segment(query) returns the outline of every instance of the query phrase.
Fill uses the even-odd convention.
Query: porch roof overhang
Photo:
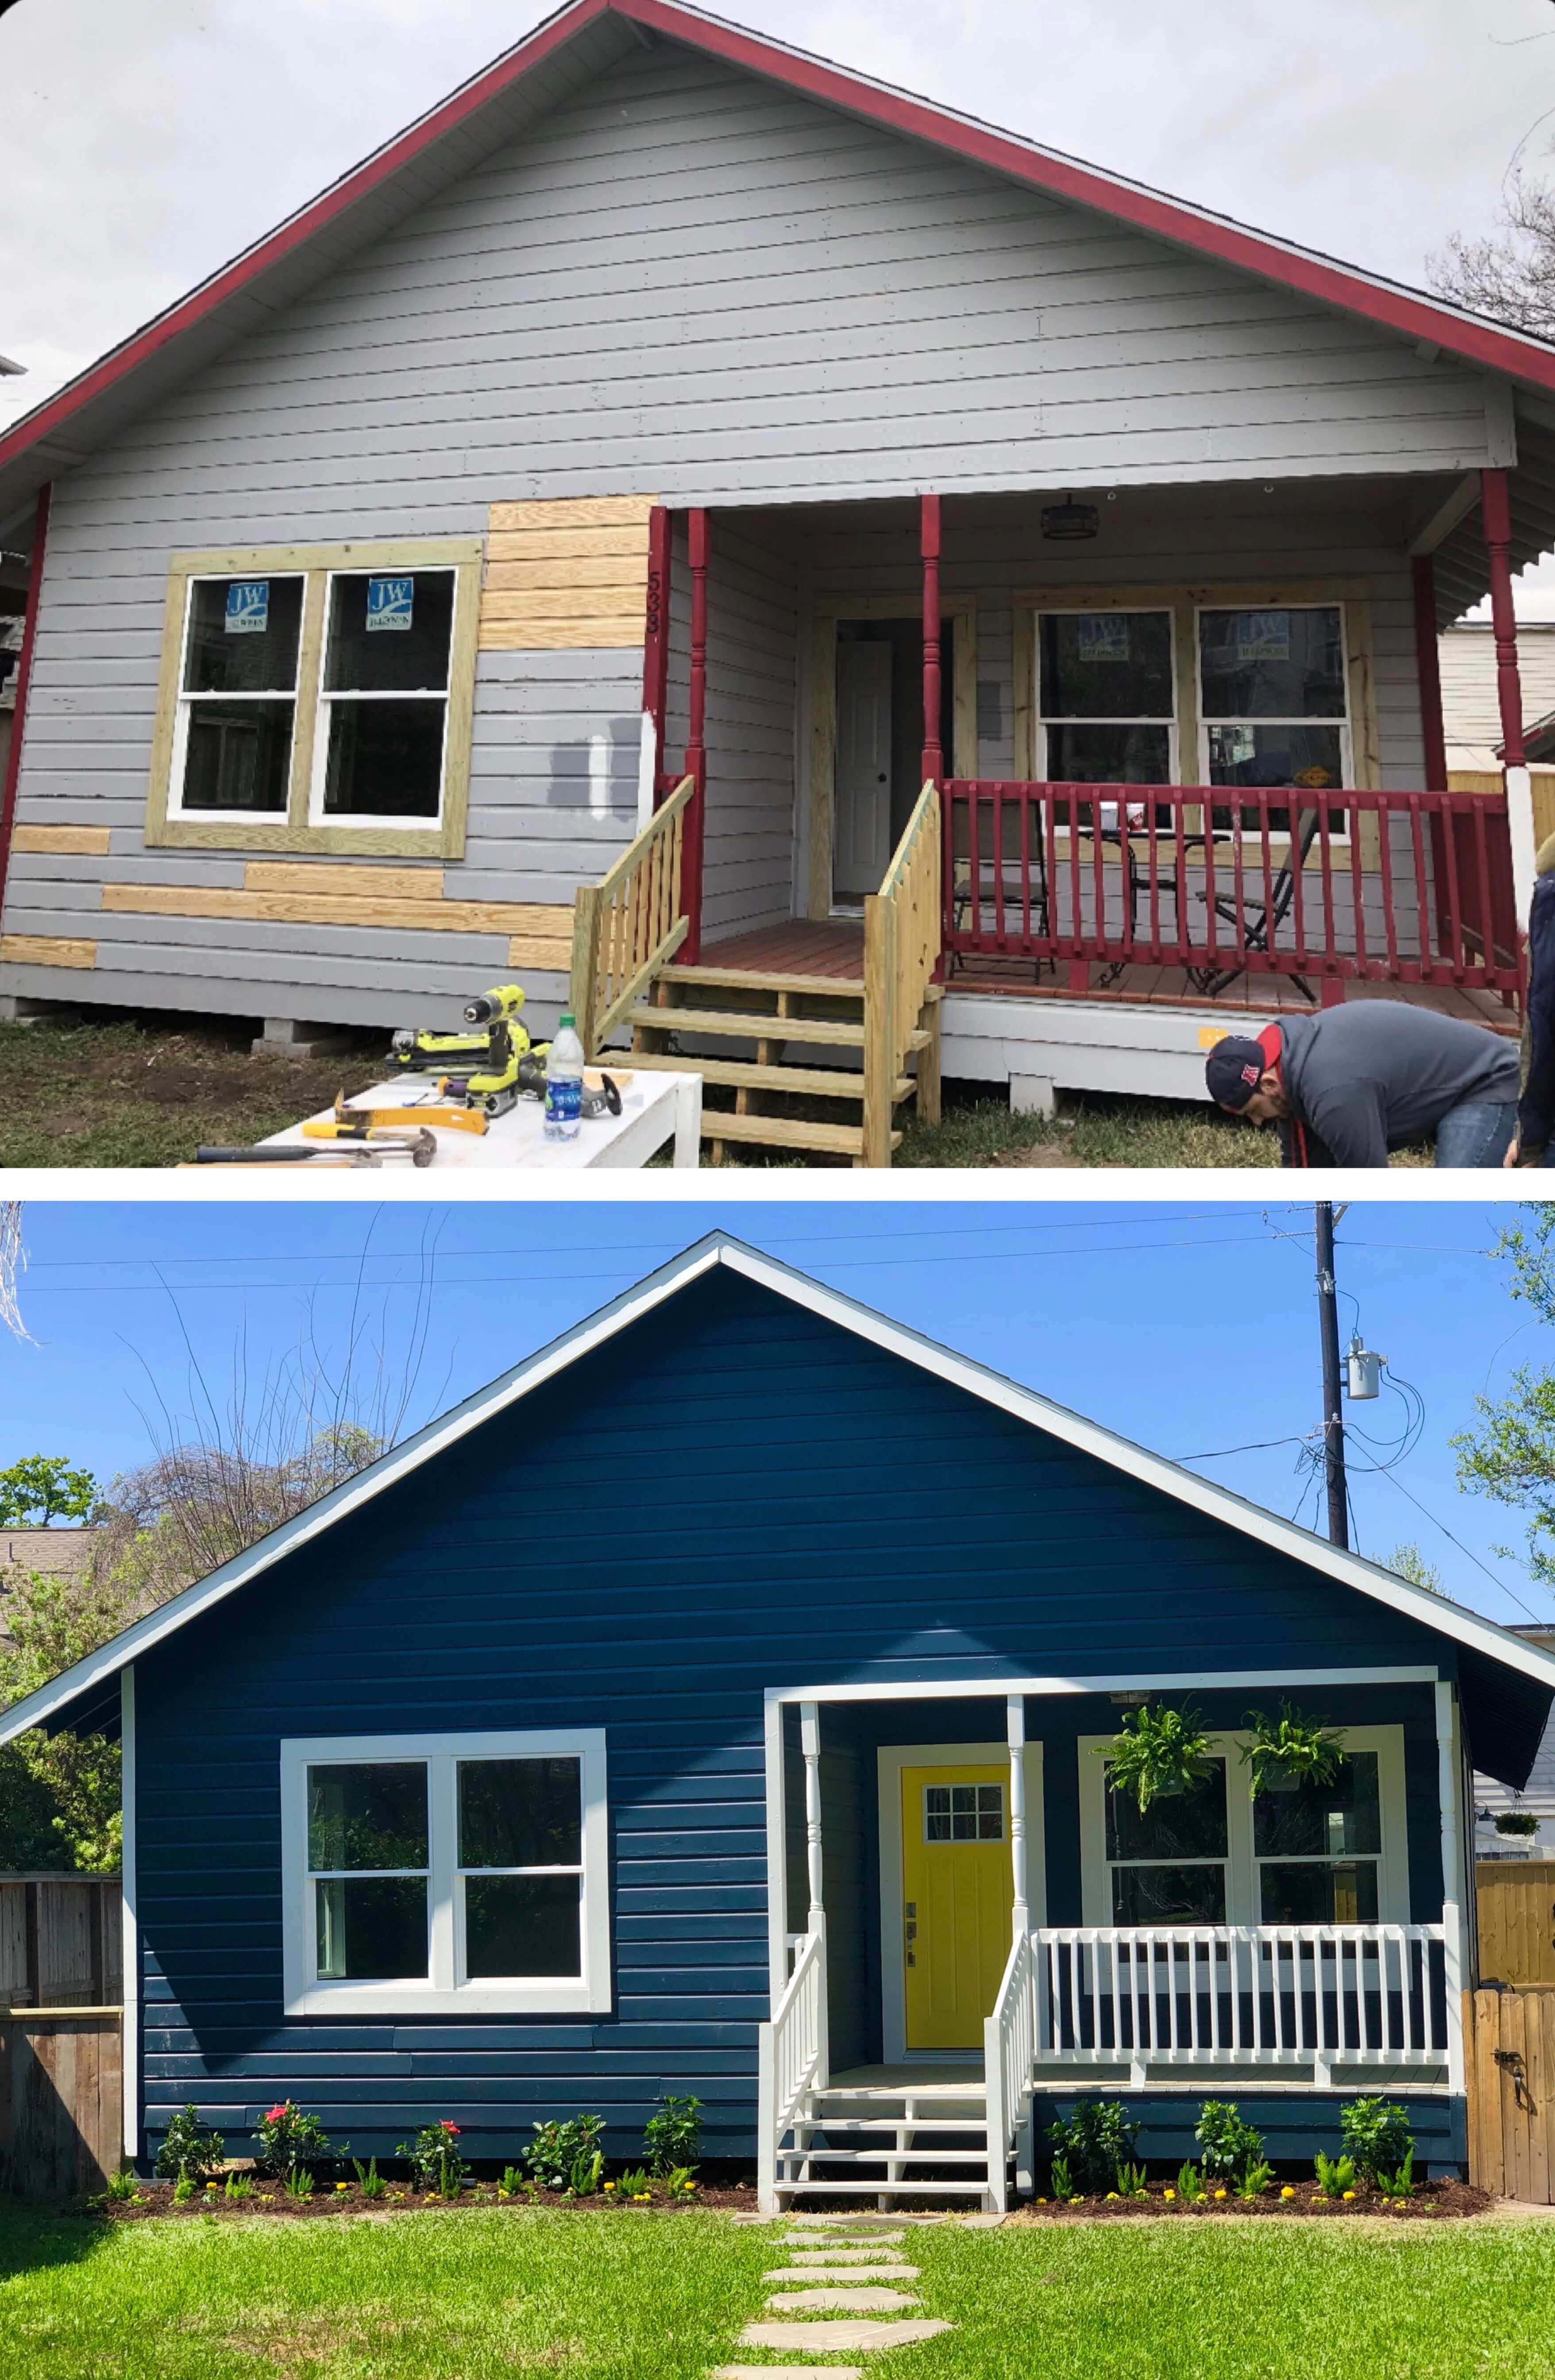
[[[119,1676],[128,1666],[405,1477],[721,1266],[1268,1548],[1402,1614],[1441,1643],[1440,1673],[1456,1672],[1478,1766],[1515,1788],[1524,1784],[1555,1698],[1555,1653],[1322,1538],[845,1296],[722,1232],[713,1232],[241,1553],[0,1716],[0,1744],[32,1728],[85,1730],[116,1725]]]
[[[1555,543],[1555,344],[1169,195],[674,0],[574,0],[0,436],[0,529],[16,536],[38,489],[96,452],[134,418],[512,140],[639,44],[668,40],[788,88],[829,107],[959,156],[984,168],[1501,377],[1516,394],[1522,447],[1513,479],[1513,562],[1519,566]],[[1484,594],[1480,541],[1462,525],[1441,545],[1438,589],[1445,621]]]

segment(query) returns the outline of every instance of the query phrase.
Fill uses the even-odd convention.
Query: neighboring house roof
[[[1493,630],[1488,623],[1457,624],[1444,631],[1439,643],[1444,731],[1450,770],[1500,775],[1502,735],[1497,684],[1497,663]],[[1517,650],[1525,722],[1533,720],[1542,728],[1555,713],[1555,622],[1517,622]],[[1525,743],[1537,731],[1525,726]],[[1546,756],[1529,749],[1530,761]]]
[[[1474,1791],[1476,1806],[1496,1814],[1514,1810],[1543,1818],[1555,1819],[1555,1711],[1552,1712],[1525,1783],[1518,1791],[1477,1771],[1474,1775]],[[1555,1652],[1555,1626],[1518,1626],[1511,1633]]]
[[[906,137],[932,144],[1060,200],[1068,201],[1537,390],[1555,395],[1555,344],[1153,189],[673,0],[575,0],[524,39],[0,437],[0,522],[15,515],[37,488],[105,442],[123,422],[474,166],[641,41],[665,37]]]
[[[228,1562],[0,1717],[0,1744],[30,1727],[101,1725],[110,1715],[119,1671],[401,1479],[721,1266],[1155,1489],[1391,1609],[1459,1646],[1464,1665],[1487,1662],[1555,1694],[1555,1654],[1338,1547],[844,1296],[722,1232],[715,1232]],[[1160,1681],[1167,1687],[1201,1683],[1194,1673]]]
[[[62,1579],[79,1578],[90,1568],[95,1532],[85,1528],[68,1529],[42,1526],[0,1528],[0,1641],[10,1641],[6,1621],[7,1575],[12,1570]]]

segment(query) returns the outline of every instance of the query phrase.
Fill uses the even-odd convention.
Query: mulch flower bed
[[[340,2186],[322,2179],[312,2198],[291,2198],[279,2182],[253,2175],[251,2195],[228,2200],[222,2184],[196,2190],[192,2197],[177,2202],[171,2181],[140,2181],[135,2199],[95,2198],[90,2211],[115,2222],[206,2217],[238,2219],[259,2216],[303,2220],[435,2211],[449,2212],[476,2207],[567,2214],[620,2207],[626,2216],[676,2214],[687,2208],[709,2207],[721,2212],[754,2212],[758,2201],[754,2185],[711,2185],[674,2198],[657,2190],[650,2202],[626,2200],[611,2189],[580,2199],[548,2191],[503,2196],[494,2182],[473,2180],[454,2200],[417,2191],[408,2183],[386,2179],[383,2195],[369,2197],[355,2181]]]
[[[1390,2198],[1361,2182],[1345,2198],[1330,2199],[1314,2181],[1274,2182],[1256,2199],[1245,2200],[1230,2191],[1223,2195],[1185,2202],[1170,2182],[1150,2182],[1144,2198],[1088,2197],[1065,2202],[1039,2199],[1025,2203],[1010,2218],[1016,2223],[1172,2216],[1193,2218],[1224,2216],[1346,2218],[1360,2216],[1403,2220],[1462,2217],[1485,2214],[1493,2204],[1490,2194],[1456,2180],[1422,2180],[1407,2199]]]

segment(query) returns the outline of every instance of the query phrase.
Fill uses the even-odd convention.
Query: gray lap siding
[[[336,1537],[300,1552],[139,1665],[139,1870],[145,2009],[145,2125],[152,2135],[190,2097],[237,2138],[271,2097],[292,2094],[361,2148],[385,2152],[421,2117],[452,2116],[477,2156],[514,2155],[537,2118],[596,2107],[610,2117],[612,2153],[631,2154],[661,2090],[693,2090],[709,2102],[708,2155],[751,2154],[757,2023],[768,2012],[762,1689],[827,1682],[1063,1674],[1333,1667],[1447,1661],[1447,1649],[1423,1628],[1337,1587],[747,1284],[723,1274],[697,1287],[371,1504]],[[286,1736],[573,1725],[608,1730],[615,2003],[609,2016],[330,2021],[282,2015],[278,1743]],[[869,1868],[869,1820],[837,1835],[834,1891]],[[869,1760],[854,1754],[854,1790],[867,1795]],[[869,2001],[869,1956],[862,1942],[854,1966]],[[828,1718],[830,1742],[856,1742]]]

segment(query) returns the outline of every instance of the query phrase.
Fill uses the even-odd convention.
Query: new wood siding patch
[[[565,973],[570,965],[573,917],[571,905],[476,902],[446,897],[443,868],[251,861],[245,868],[243,889],[116,883],[103,885],[101,906],[110,913],[254,920],[277,924],[358,926],[410,930],[507,934],[509,965]],[[6,956],[15,956],[8,944],[38,938],[8,937]]]
[[[90,969],[95,967],[97,945],[95,941],[30,934],[7,934],[0,937],[0,961],[13,964]]]
[[[480,608],[479,640],[481,650],[596,650],[641,647],[645,639],[649,523],[655,497],[518,501],[494,504],[490,507],[486,576]]]
[[[108,856],[111,845],[111,831],[108,827],[18,825],[13,830],[12,847],[15,852],[43,855]]]

